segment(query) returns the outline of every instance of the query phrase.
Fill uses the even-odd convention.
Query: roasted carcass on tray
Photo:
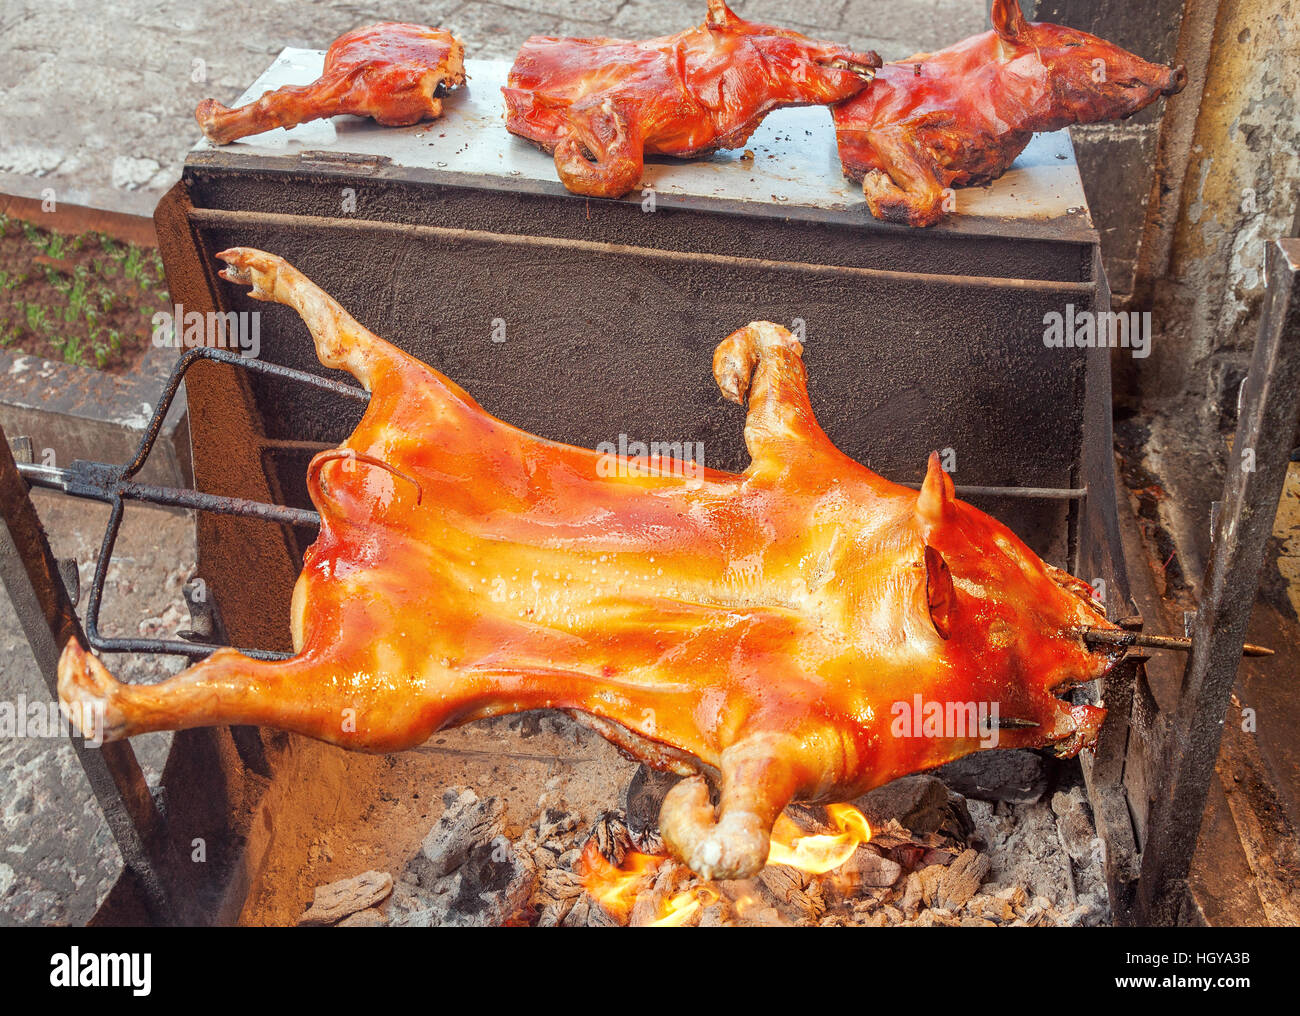
[[[261,663],[227,648],[154,687],[122,684],[73,639],[59,664],[59,698],[71,718],[101,713],[106,738],[207,725],[255,724],[287,729],[360,751],[391,752],[416,746],[441,728],[524,709],[567,709],[629,753],[689,777],[669,791],[660,828],[672,851],[705,877],[745,877],[765,864],[772,823],[791,800],[844,801],[895,778],[989,747],[1055,746],[1066,755],[1094,741],[1105,710],[1062,701],[1061,694],[1106,672],[1122,649],[1089,650],[1080,628],[1112,629],[1085,584],[1045,564],[1002,524],[955,498],[952,481],[933,457],[921,493],[888,482],[841,453],[820,429],[809,401],[801,345],[785,328],[761,321],[741,328],[718,345],[712,371],[724,397],[748,407],[743,433],[753,461],[742,475],[620,458],[535,437],[490,416],[452,381],[368,331],[292,266],[269,253],[239,247],[223,252],[225,278],[297,310],[311,331],[322,364],[351,372],[372,395],[363,419],[344,444],[313,459],[307,484],[322,521],[291,599],[293,659]],[[704,776],[714,779],[720,795],[715,810]]]
[[[993,30],[936,53],[922,54],[883,67],[871,87],[833,110],[842,168],[847,176],[862,182],[869,211],[880,220],[925,227],[941,221],[955,202],[951,188],[987,183],[1003,175],[1036,133],[1131,116],[1162,96],[1175,94],[1185,86],[1185,70],[1153,64],[1088,33],[1058,25],[1027,22],[1017,0],[993,0]]]
[[[384,22],[353,30],[337,38],[328,49],[321,76],[310,85],[281,87],[240,108],[229,109],[211,98],[199,103],[195,116],[207,138],[218,145],[250,135],[336,115],[367,116],[386,126],[408,126],[441,116],[443,94],[465,83],[464,50],[460,41],[447,31],[413,24]]]
[[[619,197],[638,185],[646,153],[690,158],[743,145],[767,114],[780,107],[834,103],[859,93],[882,62],[875,53],[856,54],[841,46],[809,39],[798,33],[740,19],[722,0],[709,0],[705,24],[671,36],[643,41],[596,38],[530,37],[519,51],[504,89],[508,130],[553,152],[558,175],[568,190],[590,196]]]

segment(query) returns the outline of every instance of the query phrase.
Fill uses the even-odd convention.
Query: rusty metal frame
[[[20,475],[7,440],[0,440],[0,511],[4,514],[0,533],[0,578],[13,604],[41,675],[52,697],[57,699],[57,661],[67,640],[85,638],[24,481]],[[163,821],[130,743],[120,742],[91,746],[78,734],[70,734],[70,743],[80,762],[122,856],[124,865],[137,878],[150,918],[161,925],[175,920],[174,906],[162,871],[165,846]]]

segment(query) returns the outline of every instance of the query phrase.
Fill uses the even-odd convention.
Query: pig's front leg
[[[938,178],[933,160],[917,141],[916,132],[905,129],[893,129],[873,133],[872,140],[879,159],[888,168],[868,170],[863,180],[863,191],[870,213],[878,220],[918,227],[932,226],[944,218],[944,187]]]
[[[281,257],[252,248],[235,247],[221,252],[216,256],[228,265],[220,274],[228,281],[250,287],[250,296],[258,300],[283,304],[296,310],[313,336],[318,357],[323,365],[350,372],[369,391],[373,391],[379,373],[405,355],[357,322],[341,305]]]
[[[197,107],[195,116],[205,136],[215,144],[223,145],[240,138],[264,132],[279,127],[287,128],[343,112],[339,105],[354,82],[348,74],[327,75],[307,86],[288,86],[266,93],[255,101],[231,110],[213,98],[205,99]]]
[[[366,687],[350,678],[355,669],[311,653],[276,662],[254,660],[231,649],[222,649],[174,677],[152,686],[121,683],[74,638],[67,642],[58,664],[58,693],[61,710],[90,738],[97,734],[109,742],[153,731],[245,724],[288,730],[354,750],[387,753],[421,744],[445,716],[439,702],[428,703],[423,680],[414,676]]]

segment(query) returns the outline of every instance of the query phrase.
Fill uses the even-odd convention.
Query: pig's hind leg
[[[314,340],[318,357],[324,366],[349,372],[360,381],[367,391],[373,391],[375,383],[385,369],[404,358],[405,354],[357,322],[341,305],[283,258],[257,249],[238,247],[221,251],[217,257],[228,265],[220,274],[228,281],[251,287],[248,295],[258,300],[283,304],[295,310],[307,326]]]
[[[445,717],[442,710],[422,707],[423,685],[419,680],[391,682],[379,693],[350,681],[348,667],[309,653],[282,661],[258,661],[226,648],[156,686],[128,684],[118,681],[98,659],[70,638],[57,665],[60,708],[87,737],[113,741],[153,731],[242,724],[265,726],[296,732],[354,750],[381,752],[401,750],[420,744]]]
[[[778,476],[794,464],[806,470],[810,455],[839,455],[818,423],[807,393],[807,373],[802,357],[802,345],[788,329],[770,322],[754,322],[736,331],[716,347],[713,364],[714,378],[725,398],[748,407],[744,436],[752,461],[748,474]]]

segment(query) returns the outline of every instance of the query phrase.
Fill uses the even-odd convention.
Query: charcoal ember
[[[785,817],[792,821],[806,835],[814,835],[833,834],[839,831],[828,819],[825,809],[820,806],[796,802],[788,805],[784,811]]]
[[[918,913],[924,902],[921,874],[913,871],[907,878],[903,893],[897,904],[906,915],[913,916]]]
[[[427,887],[451,873],[463,864],[472,851],[500,835],[504,827],[505,803],[496,797],[482,799],[470,788],[451,788],[443,796],[445,810],[423,841],[419,853],[407,864],[407,870],[414,874],[419,884]]]
[[[580,818],[578,814],[559,807],[549,806],[543,809],[536,828],[536,837],[538,842],[544,845],[567,838],[576,831],[580,823]]]
[[[1002,924],[1006,924],[1015,920],[1017,916],[1015,909],[1009,900],[996,895],[978,894],[971,899],[965,906],[967,917],[987,920]]]
[[[530,904],[538,915],[537,926],[544,927],[560,926],[584,892],[584,888],[578,875],[569,869],[558,867],[553,867],[543,872],[534,891]]]
[[[560,855],[560,847],[553,843],[549,843],[526,848],[539,871],[546,871],[556,866]]]
[[[379,908],[369,908],[358,912],[342,920],[335,927],[380,927],[388,925],[388,921],[384,913]]]
[[[860,889],[875,888],[887,888],[894,885],[902,878],[904,871],[902,865],[890,858],[884,856],[864,844],[835,872],[836,880],[846,895],[855,895]]]
[[[1004,749],[975,753],[935,769],[932,775],[940,779],[952,790],[967,798],[986,801],[1028,804],[1041,800],[1054,778],[1055,760],[1030,749]]]
[[[503,836],[499,836],[491,841],[474,847],[454,875],[452,885],[443,897],[445,912],[440,924],[461,927],[495,927],[518,922],[524,917],[538,880],[538,871],[530,856]]]
[[[854,924],[865,924],[868,918],[873,917],[880,909],[880,905],[884,898],[883,894],[879,897],[869,893],[863,897],[853,900],[849,908]]]
[[[960,854],[962,850],[928,848],[920,857],[918,863],[919,868],[937,865],[946,866],[952,863]]]
[[[922,910],[912,923],[913,927],[957,927],[962,922],[951,911],[940,908]]]
[[[1022,886],[1011,886],[994,893],[996,899],[1008,902],[1018,917],[1028,905],[1028,894]]]
[[[392,876],[385,872],[369,871],[356,876],[315,888],[313,902],[298,921],[299,926],[324,926],[331,925],[355,913],[373,907],[385,899],[392,891],[394,883]]]
[[[624,807],[627,827],[634,842],[643,853],[656,853],[660,851],[652,848],[661,845],[658,826],[660,809],[667,792],[682,778],[676,774],[664,772],[642,764],[631,778],[624,792]]]
[[[991,861],[987,856],[974,849],[968,849],[944,869],[938,885],[937,900],[940,907],[946,909],[959,909],[971,900],[987,878],[991,869]]]
[[[873,829],[895,819],[904,828],[916,834],[938,834],[964,844],[976,827],[961,795],[951,792],[944,782],[929,774],[902,777],[872,791],[855,802]]]
[[[1082,901],[1060,916],[1055,923],[1059,927],[1095,927],[1101,925],[1109,918],[1109,908],[1101,901]]]
[[[1058,922],[1058,915],[1051,900],[1041,895],[1033,898],[1025,909],[1023,917],[1012,926],[1045,927],[1055,926]]]
[[[392,893],[382,906],[389,927],[428,927],[433,925],[435,918],[434,896],[431,890],[421,889],[413,879],[408,880],[404,878],[396,882]]]
[[[615,916],[611,914],[595,899],[585,891],[575,902],[569,912],[560,922],[561,927],[619,927],[622,922]]]
[[[947,868],[942,865],[932,865],[909,874],[899,906],[907,916],[914,916],[921,908],[933,906],[938,898],[939,887]]]
[[[610,811],[603,814],[596,822],[587,840],[595,839],[598,852],[615,867],[621,866],[628,853],[636,850],[623,813],[616,811]]]
[[[576,869],[582,851],[578,848],[572,848],[559,855],[557,862],[557,866],[571,871]]]
[[[783,900],[792,893],[802,892],[812,880],[812,876],[796,868],[781,864],[767,864],[756,876],[760,884],[771,892],[776,900]]]
[[[1061,844],[1074,862],[1085,862],[1091,855],[1097,838],[1087,797],[1082,788],[1076,787],[1068,792],[1058,792],[1052,796],[1051,808],[1055,816]]]
[[[757,880],[765,893],[790,919],[797,921],[803,920],[818,921],[826,912],[827,904],[823,896],[820,882],[814,880],[807,874],[789,866],[770,863],[759,872]]]
[[[745,914],[739,923],[746,926],[757,927],[787,927],[789,922],[784,919],[776,907],[771,906],[767,907],[754,907]]]

